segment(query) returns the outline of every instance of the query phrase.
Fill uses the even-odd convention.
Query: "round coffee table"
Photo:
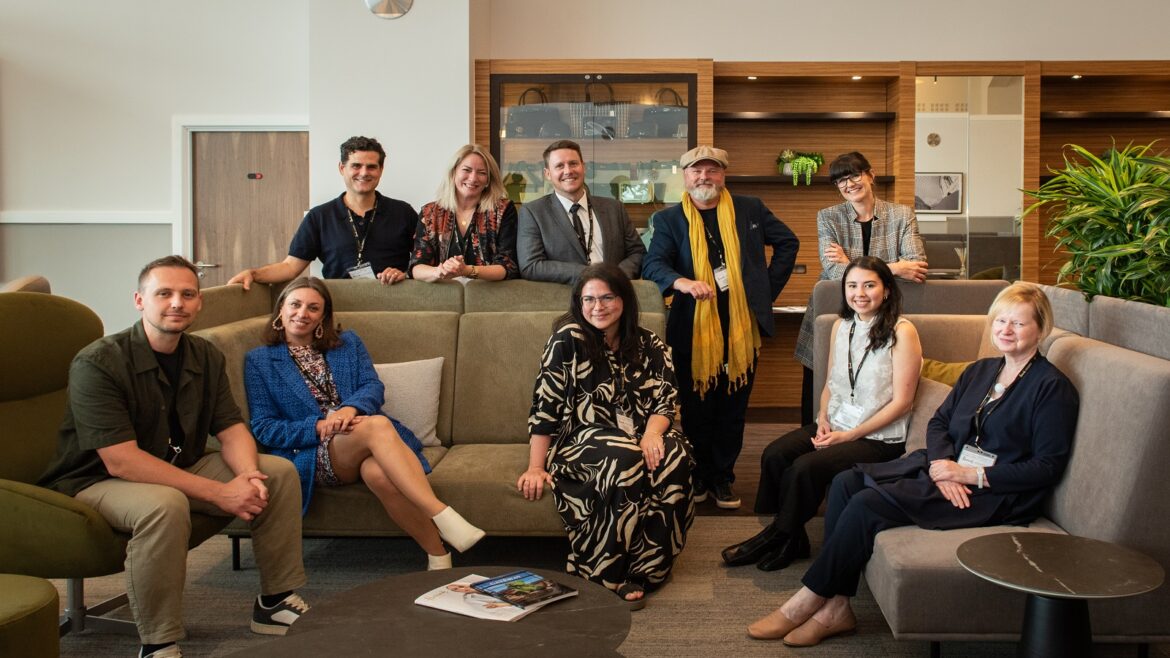
[[[510,656],[535,655],[553,651],[564,656],[618,656],[616,649],[624,640],[630,628],[630,609],[611,591],[599,585],[555,570],[528,569],[577,589],[580,594],[548,605],[514,622],[477,619],[414,604],[414,600],[423,593],[472,574],[492,577],[527,567],[479,566],[436,571],[424,571],[392,576],[353,589],[320,602],[310,601],[311,609],[289,629],[288,635],[243,651],[239,655],[266,657],[356,655]]]
[[[986,535],[968,540],[958,547],[956,555],[961,565],[975,575],[1002,586],[1027,593],[1026,607],[1019,651],[1019,656],[1089,656],[1092,641],[1087,600],[1134,596],[1157,589],[1164,580],[1164,571],[1156,561],[1136,551],[1108,542],[1062,534],[1038,532],[1009,532]]]

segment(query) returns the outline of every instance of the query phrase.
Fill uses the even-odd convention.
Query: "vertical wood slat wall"
[[[776,304],[804,306],[821,270],[817,253],[815,217],[819,209],[841,202],[836,190],[822,178],[809,187],[779,180],[774,159],[782,148],[823,152],[828,160],[842,152],[859,150],[869,158],[878,176],[891,177],[877,186],[878,197],[908,205],[913,203],[915,78],[921,76],[1021,75],[1024,79],[1024,189],[1037,189],[1050,167],[1063,165],[1062,145],[1073,142],[1101,152],[1115,139],[1119,145],[1163,140],[1162,146],[1170,150],[1170,118],[1153,113],[1170,111],[1170,61],[1055,62],[1019,61],[908,62],[714,62],[710,60],[495,60],[475,62],[475,133],[477,143],[490,143],[490,75],[502,73],[697,73],[697,141],[729,150],[728,187],[735,192],[758,196],[796,232],[802,243],[798,263],[805,271],[795,274]],[[800,399],[800,368],[791,357],[801,316],[777,315],[777,335],[766,340],[751,404],[755,407],[797,407]],[[1055,241],[1044,236],[1045,217],[1028,217],[1022,228],[1021,279],[1052,284],[1064,259],[1054,251]],[[742,112],[805,113],[864,112],[893,114],[892,118],[857,120],[779,117],[772,119],[750,119],[734,115]],[[1058,112],[1090,112],[1085,118],[1071,119]],[[1117,112],[1140,112],[1146,114],[1116,116]],[[1031,199],[1021,193],[1025,208]]]

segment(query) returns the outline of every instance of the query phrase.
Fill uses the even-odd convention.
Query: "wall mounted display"
[[[915,196],[914,207],[916,212],[926,214],[961,214],[963,210],[963,174],[958,172],[946,172],[942,173],[926,172],[915,172]]]

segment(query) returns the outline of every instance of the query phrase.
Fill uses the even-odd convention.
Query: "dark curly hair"
[[[367,151],[379,153],[379,167],[384,166],[386,155],[385,151],[379,142],[373,138],[361,136],[353,136],[341,144],[340,149],[340,163],[344,165],[348,160],[351,154],[358,151]]]
[[[902,312],[902,294],[894,276],[886,263],[879,258],[871,256],[862,256],[852,261],[846,268],[841,281],[842,300],[846,300],[846,280],[850,272],[856,268],[877,273],[888,295],[878,309],[870,329],[868,350],[876,350],[887,345],[892,348],[897,342],[895,326]],[[857,313],[845,302],[840,313],[841,319],[852,320]]]

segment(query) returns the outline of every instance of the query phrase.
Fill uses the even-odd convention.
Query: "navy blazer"
[[[758,321],[762,334],[769,336],[775,332],[772,305],[792,274],[800,242],[795,234],[768,209],[760,199],[748,196],[732,195],[740,252],[743,282],[748,305]],[[655,214],[653,218],[653,236],[643,266],[642,277],[656,282],[664,297],[675,292],[671,286],[679,278],[695,279],[693,258],[690,247],[688,223],[680,203]],[[695,300],[691,295],[674,294],[667,324],[667,341],[675,352],[690,353]],[[765,263],[765,244],[773,247],[772,259]]]
[[[303,513],[308,511],[316,469],[316,449],[320,442],[316,430],[316,422],[324,417],[286,345],[282,343],[254,348],[245,356],[245,380],[252,432],[257,442],[266,447],[270,453],[291,460],[302,479]],[[384,386],[378,377],[371,358],[359,337],[352,330],[341,333],[341,344],[325,353],[342,406],[352,406],[362,415],[383,415],[380,409],[384,401]],[[391,418],[402,440],[416,453],[426,473],[430,471],[430,465],[422,454],[422,446],[412,431]]]

